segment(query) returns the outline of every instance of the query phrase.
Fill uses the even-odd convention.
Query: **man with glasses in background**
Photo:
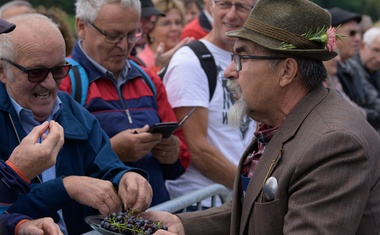
[[[6,161],[11,153],[34,128],[44,122],[53,120],[61,125],[63,129],[64,141],[63,147],[59,150],[55,165],[44,171],[38,176],[31,180],[31,189],[29,193],[18,196],[14,204],[9,207],[6,212],[23,214],[31,218],[52,217],[58,224],[64,234],[81,234],[91,229],[84,221],[86,216],[100,214],[106,215],[115,212],[131,208],[137,211],[144,211],[151,203],[152,189],[148,182],[143,176],[149,177],[145,171],[135,168],[125,166],[112,150],[109,138],[104,132],[93,115],[76,102],[67,93],[57,91],[61,81],[69,72],[71,65],[65,62],[66,53],[64,39],[56,24],[46,17],[39,14],[21,14],[8,20],[17,26],[15,30],[7,34],[0,35],[0,67],[0,134],[2,143],[0,147],[1,159]],[[40,142],[51,133],[47,130],[40,138]]]
[[[227,88],[227,78],[224,77],[223,72],[230,62],[231,53],[235,39],[226,36],[226,32],[241,28],[255,4],[256,0],[215,0],[211,8],[213,19],[213,27],[209,34],[200,40],[207,48],[215,60],[216,77],[212,78],[216,84],[213,95],[210,95],[208,78],[193,50],[186,46],[179,49],[172,58],[169,64],[163,80],[168,93],[169,100],[178,118],[182,117],[191,110],[194,105],[198,107],[187,122],[183,125],[184,135],[192,156],[189,167],[184,175],[173,181],[167,181],[167,186],[172,199],[196,190],[203,188],[214,183],[219,183],[230,189],[232,189],[237,166],[242,152],[251,140],[255,129],[255,123],[246,116],[240,120],[241,127],[234,128],[230,125],[227,116],[229,108],[233,105],[235,92]],[[201,202],[204,208],[211,207],[211,198]],[[216,205],[221,205],[218,201]]]
[[[103,129],[111,139],[112,148],[123,162],[127,165],[141,168],[149,173],[149,181],[153,189],[152,206],[170,200],[164,181],[171,179],[175,179],[184,173],[189,161],[190,154],[183,139],[182,130],[178,130],[168,138],[162,138],[162,134],[149,132],[149,127],[156,123],[163,122],[173,122],[178,121],[168,101],[165,89],[159,77],[149,71],[138,66],[127,59],[130,52],[142,35],[142,31],[139,26],[140,22],[141,5],[139,0],[125,0],[117,1],[97,0],[77,0],[76,5],[76,27],[79,40],[72,51],[72,58],[82,66],[87,74],[89,83],[85,108],[95,115]],[[70,78],[66,77],[59,88],[71,94],[73,87]]]
[[[344,36],[344,40],[337,40],[336,45],[342,60],[338,64],[337,76],[345,93],[347,94],[349,98],[366,111],[366,119],[376,130],[380,131],[380,99],[377,94],[377,92],[373,87],[365,85],[368,83],[363,75],[356,66],[357,63],[351,59],[358,55],[361,43],[362,43],[362,32],[359,23],[361,22],[362,16],[359,14],[351,12],[336,7],[334,8],[328,9],[332,17],[332,26],[337,27],[337,33]]]
[[[361,75],[362,81],[364,86],[370,86],[365,90],[373,90],[377,92],[379,99],[380,97],[380,27],[372,27],[367,30],[363,35],[363,39],[360,48],[359,53],[355,56],[349,59],[349,63],[355,66],[355,70],[358,69],[358,71]]]

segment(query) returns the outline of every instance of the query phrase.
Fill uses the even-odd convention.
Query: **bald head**
[[[16,29],[12,33],[7,35],[12,43],[13,45],[13,49],[17,54],[13,56],[22,57],[25,52],[29,52],[34,51],[37,53],[47,53],[48,50],[52,53],[59,53],[63,50],[63,56],[65,56],[65,43],[61,33],[57,25],[53,22],[47,17],[40,14],[34,13],[24,14],[13,17],[8,20],[16,25]]]

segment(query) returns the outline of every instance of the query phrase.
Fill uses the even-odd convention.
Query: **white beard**
[[[228,122],[231,127],[236,128],[240,128],[243,123],[244,118],[249,112],[249,108],[242,95],[242,93],[241,89],[238,85],[234,80],[228,80],[227,85],[229,89],[234,95],[237,99],[234,104],[230,109],[228,113]]]

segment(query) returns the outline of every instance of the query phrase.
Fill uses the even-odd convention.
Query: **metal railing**
[[[218,197],[221,201],[223,203],[231,201],[232,199],[231,195],[228,189],[224,186],[220,184],[213,184],[206,187],[195,191],[177,198],[175,198],[165,202],[149,208],[147,211],[154,210],[162,211],[166,211],[171,213],[180,212],[186,212],[187,208],[188,207],[196,204],[197,210],[202,210],[202,201],[206,199],[211,198],[211,207],[215,207],[217,199]]]

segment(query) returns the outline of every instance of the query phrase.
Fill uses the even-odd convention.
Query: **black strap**
[[[209,21],[206,15],[203,10],[202,11],[199,16],[198,18],[199,22],[199,23],[201,27],[202,28],[208,32],[210,32],[212,28],[212,26]]]
[[[202,68],[205,72],[207,76],[208,80],[209,88],[209,100],[210,102],[212,98],[216,87],[217,81],[217,69],[214,58],[213,57],[211,53],[207,48],[204,43],[200,42],[202,41],[195,40],[186,45],[187,46],[191,48],[197,56],[201,64]]]
[[[213,96],[216,87],[217,81],[217,67],[213,56],[209,50],[207,48],[201,41],[195,40],[183,46],[187,46],[194,51],[201,64],[202,69],[204,70],[208,79],[209,89],[209,102],[210,102]],[[160,77],[162,81],[163,79],[168,67],[168,65],[164,67],[158,72],[159,77]]]
[[[75,93],[74,100],[75,100],[80,103],[81,103],[82,91],[82,84],[79,70],[77,66],[72,66],[72,68],[71,69],[74,75],[76,87],[75,88]]]

